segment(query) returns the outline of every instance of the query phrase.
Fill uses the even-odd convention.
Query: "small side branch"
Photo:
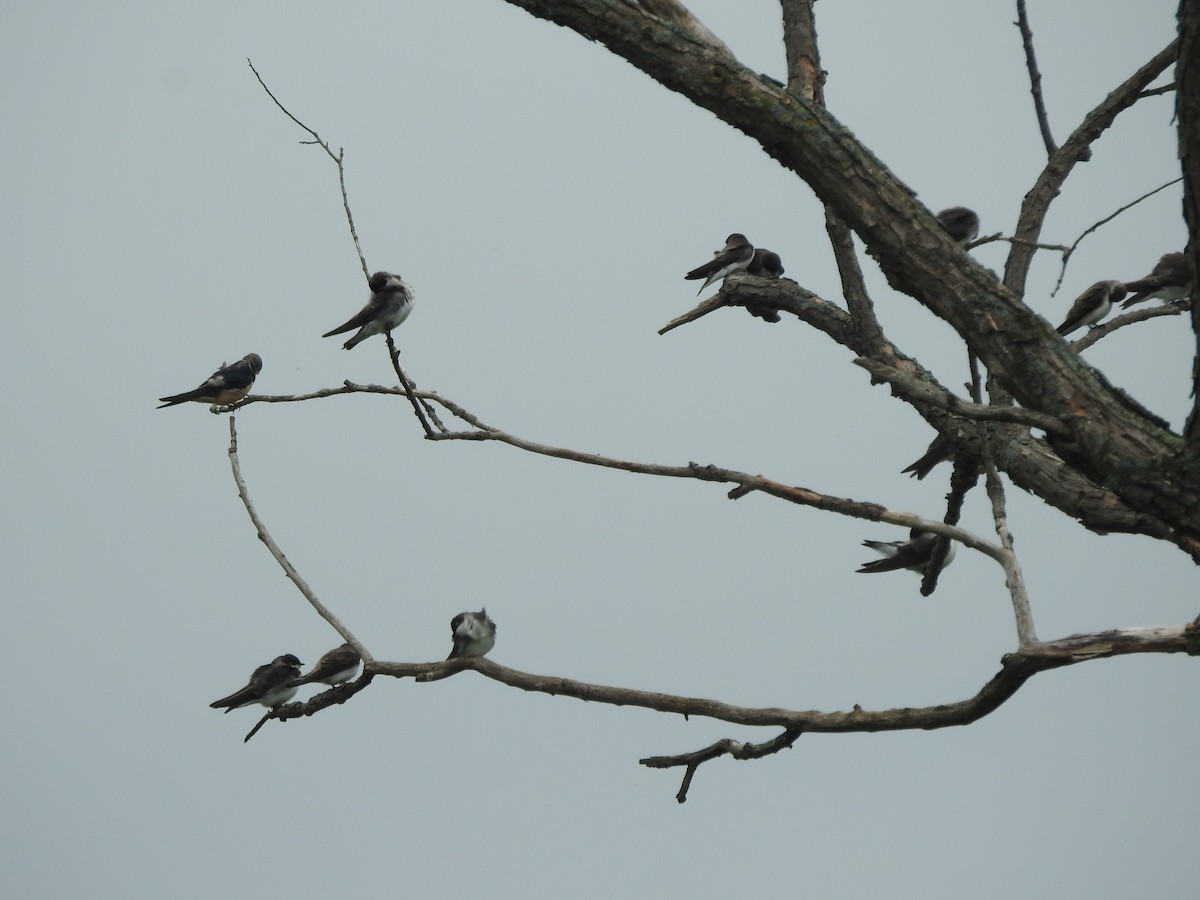
[[[1079,339],[1071,343],[1072,350],[1079,352],[1090,347],[1109,334],[1135,323],[1163,316],[1178,316],[1190,310],[1190,301],[1179,301],[1163,305],[1138,309],[1114,318],[1103,324],[1090,329]]]
[[[1058,150],[1051,133],[1041,85],[1042,77],[1037,65],[1033,43],[1033,36],[1028,19],[1025,0],[1017,0],[1017,8],[1018,20],[1016,24],[1021,34],[1037,119],[1039,127],[1048,157],[1052,156]]]
[[[284,572],[319,615],[327,621],[358,653],[366,665],[374,658],[354,635],[319,599],[284,555],[269,533],[256,511],[250,499],[241,471],[238,453],[235,417],[231,415],[229,420],[230,432],[230,444],[228,452],[234,479],[240,497],[260,540],[264,543]]]
[[[685,802],[696,770],[702,763],[727,755],[737,760],[758,759],[791,747],[803,732],[800,728],[786,729],[777,737],[765,742],[754,744],[724,738],[703,749],[690,753],[672,756],[647,757],[639,760],[639,764],[652,768],[666,768],[686,766],[684,777],[676,799],[681,804]]]

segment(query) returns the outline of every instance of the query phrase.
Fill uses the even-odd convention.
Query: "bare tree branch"
[[[1003,657],[1001,671],[971,698],[947,704],[876,711],[823,712],[812,710],[743,707],[711,700],[581,682],[556,676],[539,675],[508,668],[484,657],[465,657],[443,662],[423,663],[373,662],[365,667],[368,674],[435,681],[469,668],[490,679],[521,690],[619,706],[629,706],[686,716],[699,716],[743,726],[797,729],[806,733],[853,733],[920,729],[928,730],[969,724],[989,714],[1012,696],[1028,678],[1039,672],[1102,658],[1140,653],[1189,653],[1189,644],[1184,625],[1118,629],[1071,636],[1054,641],[1036,643]]]
[[[1014,23],[1020,30],[1038,124],[1048,157],[1052,157],[1057,149],[1051,133],[1041,87],[1042,77],[1037,65],[1033,43],[1033,35],[1029,25],[1025,0],[1017,0],[1018,21]]]
[[[779,735],[771,740],[756,744],[727,739],[720,740],[706,748],[683,755],[650,757],[639,760],[639,764],[652,768],[666,768],[686,766],[684,778],[676,799],[681,804],[685,802],[695,773],[702,763],[727,755],[737,760],[759,759],[791,747],[803,732],[799,728],[786,729]]]
[[[241,471],[238,454],[235,416],[230,415],[229,419],[230,435],[229,456],[232,472],[239,495],[256,531],[258,538],[263,542],[289,579],[321,617],[327,621],[359,654],[365,665],[373,659],[370,653],[351,631],[323,604],[284,555],[267,530],[251,502]]]
[[[1171,180],[1129,202],[1085,229],[1075,240],[1070,247],[1063,250],[1060,272],[1054,288],[1051,292],[1050,297],[1056,296],[1062,284],[1070,257],[1085,238],[1129,209],[1170,186],[1182,181],[1182,176]]]
[[[1178,38],[1157,54],[1106,97],[1103,102],[1089,113],[1062,146],[1051,154],[1049,162],[1023,201],[1014,238],[1013,248],[1006,263],[1003,283],[1017,295],[1023,295],[1026,280],[1035,249],[1026,242],[1037,242],[1049,206],[1060,193],[1063,184],[1077,162],[1090,158],[1090,146],[1113,122],[1120,113],[1136,102],[1141,91],[1175,61],[1179,51]]]
[[[1180,52],[1177,79],[1176,113],[1178,118],[1179,154],[1183,176],[1183,210],[1189,233],[1192,237],[1186,251],[1196,272],[1200,258],[1200,209],[1200,129],[1200,0],[1181,0],[1178,11]],[[1196,341],[1192,391],[1193,406],[1184,429],[1186,446],[1192,455],[1200,452],[1200,299],[1200,284],[1193,284],[1191,318]]]

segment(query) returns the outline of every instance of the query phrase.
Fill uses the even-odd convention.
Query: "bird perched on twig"
[[[414,291],[400,276],[381,271],[370,276],[369,283],[372,294],[366,305],[351,319],[321,336],[326,337],[342,334],[357,328],[358,332],[343,344],[344,349],[351,350],[368,337],[390,331],[405,321],[411,312],[414,300]]]
[[[222,363],[220,368],[196,389],[179,394],[160,398],[160,408],[171,406],[187,402],[197,402],[215,405],[226,405],[242,400],[248,393],[263,365],[262,358],[258,354],[252,353],[232,364]]]
[[[484,608],[477,612],[464,612],[457,615],[451,621],[453,647],[447,659],[468,656],[485,656],[495,645],[496,625],[488,616]]]
[[[349,643],[344,643],[338,647],[324,654],[307,674],[290,682],[293,688],[311,683],[321,683],[334,686],[350,681],[357,672],[362,659]]]
[[[1123,302],[1122,307],[1127,308],[1144,301],[1158,299],[1166,303],[1188,298],[1192,290],[1194,279],[1194,270],[1190,259],[1183,253],[1169,253],[1162,256],[1149,275],[1135,281],[1127,282],[1124,287],[1133,295]]]
[[[301,662],[292,653],[276,657],[271,663],[256,668],[250,677],[248,684],[237,692],[210,704],[212,708],[225,708],[226,713],[234,709],[257,703],[273,710],[292,698],[298,689],[290,683],[300,674]]]
[[[725,246],[720,250],[715,252],[712,260],[690,271],[684,276],[686,280],[706,279],[696,294],[700,293],[712,283],[725,277],[731,273],[747,269],[754,257],[754,248],[743,234],[735,233],[728,236]]]
[[[1085,325],[1093,327],[1109,314],[1114,303],[1119,301],[1126,296],[1126,287],[1121,281],[1107,280],[1094,283],[1088,288],[1074,301],[1064,321],[1056,329],[1060,335],[1066,336]]]
[[[911,528],[909,540],[888,542],[868,540],[863,541],[863,545],[870,548],[883,555],[884,559],[864,563],[856,572],[861,573],[875,573],[907,569],[924,575],[937,545],[941,538],[937,535],[919,528]],[[949,566],[955,557],[956,546],[954,542],[950,542],[942,568]]]

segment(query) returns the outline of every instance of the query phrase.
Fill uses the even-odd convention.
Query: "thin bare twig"
[[[1063,282],[1070,257],[1085,238],[1129,209],[1170,186],[1182,181],[1182,175],[1144,194],[1132,201],[1122,206],[1109,215],[1094,223],[1082,232],[1069,248],[1063,249],[1060,272],[1054,288],[1051,292],[1050,297],[1056,296]]]
[[[259,83],[278,108],[296,124],[313,137],[313,141],[304,143],[312,143],[321,147],[337,166],[344,211],[357,255],[365,278],[369,281],[370,275],[356,230],[348,199],[344,169],[344,149],[340,148],[335,155],[329,144],[320,138],[317,132],[302,122],[284,106],[267,86],[249,58],[247,62]]]
[[[1014,23],[1020,30],[1037,118],[1038,123],[1048,157],[1052,157],[1058,148],[1051,133],[1041,87],[1042,77],[1037,65],[1033,44],[1033,35],[1029,25],[1025,0],[1017,0],[1018,21]]]
[[[321,617],[325,619],[358,653],[365,664],[370,662],[373,658],[362,643],[357,638],[319,599],[284,555],[267,530],[251,502],[241,471],[238,454],[235,415],[229,418],[230,436],[229,457],[233,474],[239,495],[260,539],[283,569],[286,575]]]

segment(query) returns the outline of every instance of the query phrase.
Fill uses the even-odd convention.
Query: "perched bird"
[[[269,708],[274,709],[291,699],[298,690],[291,682],[300,675],[301,662],[292,653],[276,657],[271,663],[256,668],[244,688],[209,705],[213,708],[225,708],[226,713],[234,709],[257,703]]]
[[[856,572],[861,573],[874,573],[908,569],[924,575],[939,540],[937,535],[914,527],[910,532],[910,540],[888,542],[865,540],[862,544],[883,555],[884,559],[864,563]],[[956,544],[950,541],[943,567],[949,566],[955,556]]]
[[[973,210],[963,207],[953,207],[938,212],[935,217],[953,240],[959,244],[964,246],[978,236],[980,225],[980,220],[978,216]]]
[[[1088,288],[1074,301],[1063,323],[1058,326],[1057,330],[1060,335],[1066,336],[1085,325],[1093,327],[1110,313],[1113,302],[1119,302],[1126,294],[1126,287],[1122,282],[1111,280],[1096,282]]]
[[[453,644],[452,649],[447,659],[468,656],[485,656],[495,645],[496,624],[487,616],[486,609],[482,609],[478,612],[464,612],[457,615],[451,620],[451,628]]]
[[[307,674],[291,682],[290,686],[294,688],[311,683],[321,683],[334,686],[350,681],[357,673],[361,658],[349,643],[345,643],[324,654]]]
[[[953,451],[951,442],[939,433],[931,442],[923,456],[901,471],[921,480],[939,464],[953,457]]]
[[[747,274],[770,278],[778,278],[785,272],[780,256],[772,251],[761,248],[755,248],[751,260],[746,269]]]
[[[352,349],[368,337],[390,331],[401,324],[410,315],[414,299],[414,291],[400,276],[381,271],[370,276],[369,284],[372,294],[366,305],[352,318],[340,326],[321,336],[328,337],[359,329],[355,335],[345,342],[344,349]]]
[[[773,279],[777,279],[783,274],[784,270],[780,256],[776,253],[762,248],[756,248],[750,263],[746,270],[747,274]],[[780,316],[778,310],[771,307],[759,304],[748,304],[746,308],[751,315],[761,318],[768,322],[775,323],[780,322]]]
[[[248,393],[263,365],[262,358],[257,354],[251,353],[231,365],[222,363],[221,367],[196,389],[184,393],[160,398],[160,408],[171,406],[191,401],[216,405],[230,404],[243,399]]]
[[[745,270],[750,264],[754,255],[754,249],[745,236],[739,233],[735,233],[728,236],[725,247],[715,252],[712,260],[692,270],[685,275],[685,280],[706,279],[697,293],[700,293],[712,283],[734,272]]]
[[[1141,279],[1126,283],[1125,288],[1133,294],[1121,304],[1124,309],[1144,301],[1158,299],[1166,303],[1188,298],[1192,290],[1194,279],[1194,272],[1190,259],[1183,253],[1169,253],[1162,256],[1149,275]]]

